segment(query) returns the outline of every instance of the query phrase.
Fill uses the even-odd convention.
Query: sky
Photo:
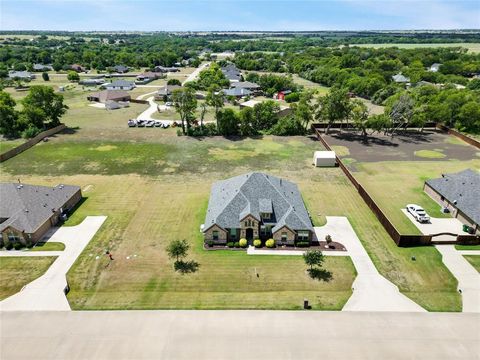
[[[480,1],[464,0],[277,0],[141,0],[0,0],[0,30],[57,30],[80,31],[233,31],[294,31],[349,30],[398,30],[421,29],[480,29]]]

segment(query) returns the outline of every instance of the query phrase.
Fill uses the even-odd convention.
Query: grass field
[[[455,249],[458,250],[480,250],[480,245],[455,245]]]
[[[39,242],[32,248],[28,251],[63,251],[65,248],[65,244],[64,244],[60,242],[51,242],[41,243]]]
[[[39,277],[46,271],[56,258],[57,257],[0,257],[0,300],[4,299],[20,291],[22,287]]]
[[[203,221],[211,183],[215,180],[254,170],[265,171],[297,182],[316,225],[325,224],[325,215],[343,215],[348,217],[380,272],[400,287],[401,291],[427,309],[439,311],[460,311],[461,299],[456,290],[456,281],[443,265],[439,254],[434,247],[403,249],[395,245],[339,169],[317,169],[311,166],[312,151],[322,148],[316,140],[302,137],[285,138],[233,139],[213,138],[200,140],[173,136],[167,132],[149,132],[166,135],[149,138],[146,131],[134,132],[91,129],[86,126],[69,135],[60,135],[49,142],[40,144],[3,164],[2,180],[10,180],[22,175],[22,181],[43,184],[69,183],[81,185],[87,199],[68,222],[69,226],[78,223],[87,215],[109,215],[106,223],[78,260],[68,275],[73,290],[68,294],[72,306],[77,309],[122,308],[298,308],[303,298],[308,298],[316,309],[340,309],[349,296],[355,273],[349,258],[329,258],[325,267],[334,274],[330,283],[316,282],[306,277],[301,259],[296,257],[254,257],[231,251],[207,252],[200,249],[199,226]],[[164,253],[165,244],[171,239],[187,238],[192,245],[191,257],[201,265],[198,273],[182,276],[174,273]],[[108,268],[105,259],[95,260],[96,255],[104,253],[106,248],[113,250],[115,260]],[[409,260],[415,254],[417,262]],[[256,269],[260,278],[253,276]]]
[[[14,140],[0,140],[0,153],[3,153],[22,144],[25,141],[22,139],[16,139]]]
[[[478,255],[463,255],[466,260],[480,273],[480,256]]]
[[[384,44],[352,44],[352,46],[364,47],[371,48],[377,48],[396,47],[405,49],[424,48],[452,47],[460,47],[467,48],[469,52],[477,53],[480,52],[480,43],[432,43],[412,44],[390,43],[386,43]]]
[[[355,176],[359,181],[372,196],[380,207],[385,211],[387,215],[401,233],[410,234],[419,234],[419,230],[401,210],[409,203],[414,203],[423,207],[431,217],[449,217],[449,214],[443,214],[439,205],[428,196],[423,190],[424,183],[427,179],[439,177],[441,173],[448,173],[461,171],[467,168],[480,169],[480,159],[475,159],[470,161],[422,161],[422,163],[403,161],[361,163],[355,163],[356,172]]]

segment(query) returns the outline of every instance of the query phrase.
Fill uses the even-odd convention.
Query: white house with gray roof
[[[457,173],[444,174],[439,178],[427,180],[424,186],[424,191],[443,207],[448,208],[453,216],[457,218],[463,223],[473,227],[477,233],[480,233],[480,172],[471,169],[467,169]]]
[[[134,89],[136,86],[134,82],[125,80],[118,80],[110,83],[106,83],[101,86],[108,90],[124,90],[128,91]]]
[[[0,240],[5,244],[8,242],[36,243],[42,237],[49,228],[57,224],[61,215],[69,211],[81,200],[82,196],[80,187],[69,185],[59,185],[52,187],[10,183],[0,183],[0,232],[1,236]]]
[[[249,240],[257,239],[266,240],[273,237],[277,245],[294,245],[296,241],[310,242],[312,238],[313,228],[310,218],[297,185],[287,180],[263,173],[252,172],[214,183],[212,187],[204,226],[203,230],[205,241],[211,241],[215,244],[224,244],[229,241],[237,241],[242,238]]]

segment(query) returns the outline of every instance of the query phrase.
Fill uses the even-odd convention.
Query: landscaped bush
[[[299,93],[294,92],[285,96],[285,101],[288,103],[296,102],[299,101],[300,97]]]
[[[245,238],[243,238],[239,240],[239,243],[240,247],[245,248],[247,246],[248,242]]]
[[[27,241],[26,246],[27,248],[31,248],[35,245],[30,241]]]
[[[13,244],[9,242],[10,243],[7,243],[5,247],[7,251],[8,250],[11,250],[13,248]]]
[[[2,242],[0,242],[0,249],[4,247],[4,243]]]
[[[308,242],[297,242],[296,245],[298,247],[309,247],[310,245],[310,243]]]
[[[275,240],[273,239],[268,239],[265,244],[268,248],[274,248],[275,246]]]
[[[262,243],[260,239],[256,239],[253,241],[253,245],[257,248],[260,248],[262,245]]]
[[[209,240],[207,242],[206,240],[206,244],[210,247],[213,247],[214,243],[213,240]]]
[[[235,248],[239,248],[240,246],[239,242],[235,242],[234,245]]]
[[[232,248],[234,247],[234,243],[232,242],[227,242],[227,247]]]
[[[24,246],[22,243],[18,242],[14,245],[15,250],[19,250],[23,248]]]

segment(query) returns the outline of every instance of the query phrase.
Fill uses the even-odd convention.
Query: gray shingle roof
[[[224,74],[226,78],[230,80],[234,80],[239,81],[241,78],[241,74],[234,64],[229,64],[227,65],[221,69],[222,73]]]
[[[107,83],[102,86],[109,87],[134,87],[135,85],[132,81],[122,80],[116,80],[111,83]]]
[[[238,97],[250,95],[251,93],[251,91],[247,89],[243,88],[233,88],[229,89],[225,89],[221,91],[227,96],[234,96]]]
[[[440,178],[432,179],[426,181],[427,184],[436,191],[448,201],[451,203],[457,201],[456,207],[471,219],[478,224],[480,224],[480,172],[469,169],[457,173],[447,174]]]
[[[393,76],[392,75],[392,80],[393,78],[394,82],[401,83],[405,83],[410,81],[410,79],[401,74],[397,74]]]
[[[230,85],[235,88],[256,89],[258,89],[261,87],[257,84],[252,82],[246,81],[243,82],[239,82],[233,83]]]
[[[24,231],[27,233],[33,233],[46,221],[51,217],[53,213],[52,209],[56,211],[65,205],[65,204],[81,187],[68,185],[58,185],[54,187],[39,186],[23,184],[23,185],[12,183],[0,183],[0,219],[4,220],[0,225],[0,231],[3,231],[6,227],[11,226],[20,231]]]
[[[216,224],[224,229],[241,227],[239,221],[249,214],[260,220],[260,212],[267,207],[271,207],[273,216],[269,223],[273,223],[273,233],[285,225],[294,230],[313,230],[309,215],[306,209],[297,185],[289,181],[263,173],[252,172],[214,183],[212,187],[205,223],[205,230]]]

